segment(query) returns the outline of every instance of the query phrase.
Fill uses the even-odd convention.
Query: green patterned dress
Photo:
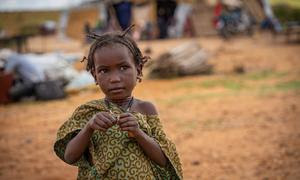
[[[167,166],[163,168],[158,165],[147,157],[134,138],[128,137],[128,133],[120,130],[116,124],[105,132],[99,131],[94,132],[90,140],[90,144],[88,149],[80,159],[76,163],[72,164],[78,167],[78,179],[109,179],[139,179],[143,180],[162,179],[183,179],[182,173],[181,164],[174,144],[166,137],[159,119],[157,115],[144,115],[140,113],[132,113],[138,120],[140,128],[157,142],[166,156],[168,160]],[[101,111],[109,111],[103,100],[94,100],[78,107],[69,119],[59,128],[56,141],[54,145],[54,150],[59,158],[64,161],[64,153],[68,143],[85,125],[93,115]],[[118,106],[112,105],[111,109],[114,114],[119,114],[123,112]]]

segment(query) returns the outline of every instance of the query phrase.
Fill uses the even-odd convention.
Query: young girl
[[[132,39],[126,35],[131,27],[123,33],[110,33],[99,36],[95,34],[89,35],[96,41],[91,45],[87,61],[87,70],[91,72],[95,80],[105,95],[104,99],[90,101],[78,107],[69,119],[59,129],[57,135],[57,139],[54,145],[54,149],[59,158],[65,162],[72,165],[78,166],[79,170],[78,175],[78,179],[173,179],[182,179],[182,171],[180,161],[175,146],[166,136],[164,132],[155,107],[152,103],[138,99],[132,96],[132,92],[135,86],[137,81],[141,81],[143,65],[149,59],[142,55],[140,50]]]

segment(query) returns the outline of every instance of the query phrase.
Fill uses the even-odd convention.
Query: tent
[[[15,12],[34,11],[52,11],[50,10],[57,11],[66,10],[71,8],[74,7],[78,6],[86,1],[91,1],[89,0],[41,0],[0,0],[0,4],[1,4],[0,8],[0,12]]]
[[[58,32],[60,37],[65,37],[66,26],[67,26],[69,18],[70,11],[73,9],[79,8],[86,4],[91,3],[89,2],[93,2],[96,0],[41,0],[0,0],[0,13],[12,13],[33,12],[60,12],[60,16],[58,24],[58,28],[59,30]]]

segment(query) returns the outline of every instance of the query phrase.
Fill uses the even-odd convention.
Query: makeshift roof
[[[80,5],[85,2],[91,1],[93,0],[0,0],[0,12],[12,12],[31,11],[58,11],[72,8]]]

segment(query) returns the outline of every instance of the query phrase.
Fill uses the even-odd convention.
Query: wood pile
[[[208,53],[195,42],[188,42],[188,43],[178,46],[163,54],[159,56],[157,60],[149,67],[150,69],[149,78],[170,78],[182,76],[201,74],[209,74],[212,72],[213,66],[208,63]]]

